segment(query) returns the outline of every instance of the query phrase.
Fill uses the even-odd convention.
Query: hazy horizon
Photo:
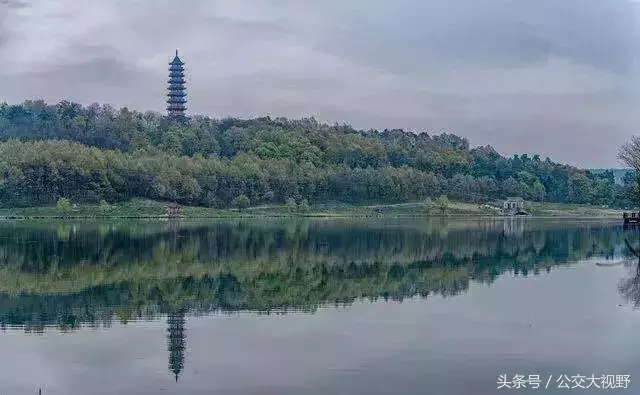
[[[313,117],[327,123],[347,123],[359,129],[401,128],[433,134],[447,132],[468,138],[472,145],[491,145],[503,155],[528,153],[585,168],[620,168],[616,150],[635,133],[640,117],[634,109],[640,95],[640,73],[637,65],[638,3],[628,0],[586,3],[578,0],[511,1],[507,0],[455,0],[448,2],[407,0],[396,2],[372,1],[301,3],[289,0],[271,2],[191,1],[189,7],[176,7],[175,2],[143,0],[136,2],[0,0],[0,73],[0,102],[17,103],[41,98],[51,103],[66,99],[86,105],[96,102],[143,111],[164,111],[167,65],[177,47],[187,67],[190,113],[216,117]]]

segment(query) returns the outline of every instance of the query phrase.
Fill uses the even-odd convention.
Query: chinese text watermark
[[[613,374],[601,375],[592,374],[588,376],[579,374],[573,375],[557,375],[541,376],[536,374],[526,375],[517,374],[511,378],[504,373],[498,376],[497,389],[505,390],[508,389],[524,389],[528,388],[535,389],[547,389],[551,388],[564,389],[600,389],[604,390],[613,389],[627,389],[630,383],[630,375]]]

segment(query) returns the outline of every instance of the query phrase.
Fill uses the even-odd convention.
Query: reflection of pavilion
[[[503,233],[508,236],[515,235],[522,235],[524,232],[524,220],[517,218],[511,218],[503,220]]]
[[[175,380],[177,381],[184,367],[186,343],[185,324],[185,309],[177,309],[168,314],[167,321],[168,327],[167,331],[169,360],[169,369],[175,376]]]

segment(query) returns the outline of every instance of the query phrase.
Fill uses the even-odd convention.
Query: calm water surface
[[[623,230],[617,221],[519,220],[457,221],[369,220],[71,223],[2,222],[0,230],[0,394],[35,394],[40,387],[44,394],[427,394],[640,393],[640,294],[638,260],[627,247],[640,248],[640,232]],[[631,375],[628,389],[558,389],[558,376],[599,375]],[[496,389],[502,373],[511,382],[515,375],[541,375],[539,389]]]

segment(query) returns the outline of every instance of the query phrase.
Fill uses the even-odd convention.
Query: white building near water
[[[508,197],[506,201],[503,202],[503,213],[506,215],[514,215],[519,212],[523,211],[524,203],[524,199],[520,197]]]

